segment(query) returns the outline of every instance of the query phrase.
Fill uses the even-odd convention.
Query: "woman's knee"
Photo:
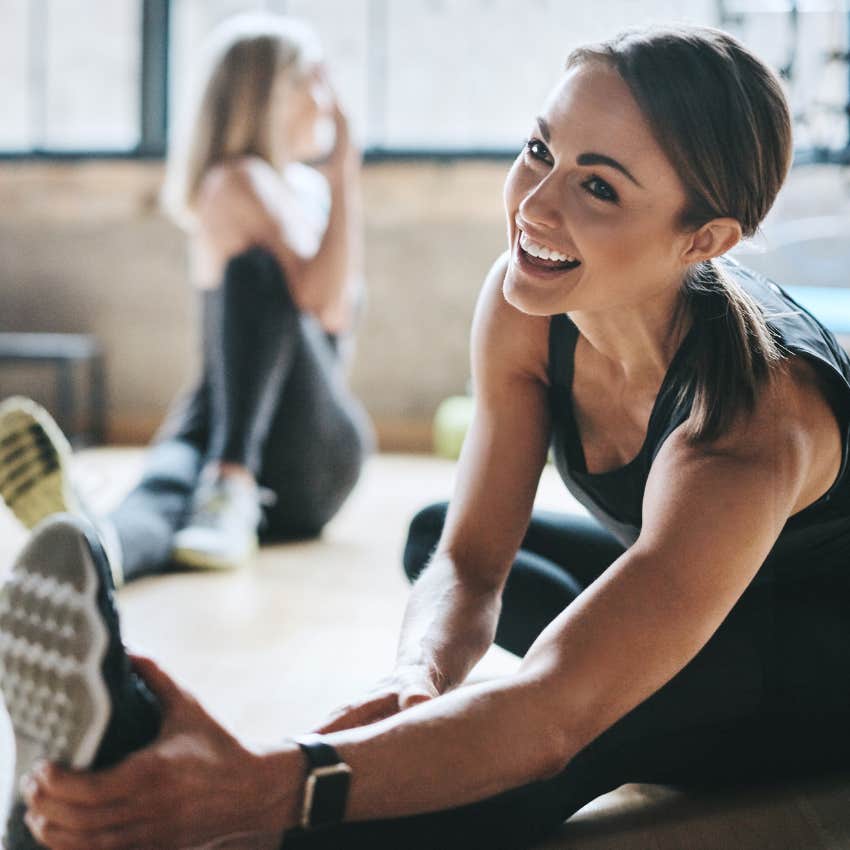
[[[240,303],[254,305],[266,314],[269,309],[282,313],[297,316],[299,312],[289,290],[288,283],[276,257],[269,251],[261,247],[253,247],[229,259],[225,268],[221,284],[222,295],[226,304]]]
[[[323,457],[321,464],[316,463],[293,474],[291,469],[285,478],[261,476],[260,483],[275,494],[275,503],[266,513],[267,524],[266,535],[269,539],[282,538],[308,538],[317,537],[326,525],[338,512],[357,484],[363,467],[364,457],[358,446],[352,443],[347,451]]]
[[[405,547],[403,559],[403,567],[408,578],[412,583],[421,574],[438,543],[443,529],[448,508],[448,502],[441,502],[430,505],[418,512],[411,522]]]

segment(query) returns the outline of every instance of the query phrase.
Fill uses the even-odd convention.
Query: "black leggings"
[[[520,787],[481,802],[431,814],[388,820],[347,824],[323,833],[291,833],[282,846],[288,848],[406,848],[526,848],[554,832],[567,818],[596,797],[631,781],[709,788],[819,774],[850,766],[850,583],[846,571],[809,577],[797,583],[755,580],[702,651],[672,680],[588,745],[554,778]],[[496,643],[522,657],[542,629],[624,551],[618,542],[591,518],[536,511],[506,584]],[[426,507],[412,522],[404,559],[406,573],[413,581],[422,571],[441,534],[447,505]]]
[[[265,510],[263,537],[279,539],[315,536],[337,511],[358,479],[364,455],[371,449],[372,431],[365,414],[346,386],[336,338],[325,333],[313,317],[298,312],[274,256],[256,247],[230,260],[219,288],[202,292],[203,373],[197,385],[174,403],[147,456],[142,480],[110,516],[122,545],[126,580],[164,570],[170,564],[173,535],[185,519],[203,465],[216,459],[248,466],[262,486],[274,492],[275,502]]]

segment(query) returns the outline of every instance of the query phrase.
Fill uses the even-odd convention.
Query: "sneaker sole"
[[[171,557],[174,563],[179,565],[198,569],[214,571],[227,571],[241,569],[251,562],[257,552],[258,545],[254,545],[243,557],[235,560],[229,560],[217,558],[213,555],[199,550],[187,548],[175,547],[172,551]]]
[[[69,520],[54,516],[36,532],[56,535],[57,557],[48,565],[26,561],[26,549],[0,591],[0,687],[12,722],[20,763],[24,754],[47,758],[80,770],[91,766],[110,719],[111,705],[108,689],[101,674],[110,638],[98,609],[97,596],[100,583],[90,542]]]
[[[30,530],[50,514],[63,512],[80,513],[80,506],[74,496],[69,475],[71,448],[60,428],[43,408],[30,400],[22,397],[11,397],[0,404],[0,496],[18,520]]]

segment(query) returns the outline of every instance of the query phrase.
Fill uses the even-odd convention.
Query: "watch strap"
[[[308,762],[308,766],[301,820],[301,827],[307,830],[340,824],[344,818],[351,776],[351,769],[340,757],[336,750],[317,734],[309,734],[294,739]]]

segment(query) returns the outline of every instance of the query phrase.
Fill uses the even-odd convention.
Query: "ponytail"
[[[680,395],[680,402],[692,391],[693,397],[689,427],[691,440],[697,442],[710,441],[723,433],[741,412],[752,413],[763,386],[771,375],[772,367],[784,358],[783,351],[756,302],[712,260],[696,265],[687,276],[684,285],[685,298],[693,317],[695,338],[693,352],[694,378]]]

